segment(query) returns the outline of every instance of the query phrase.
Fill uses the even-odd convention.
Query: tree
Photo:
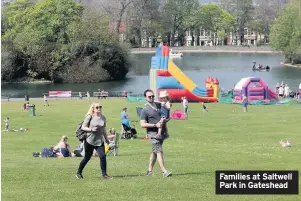
[[[281,13],[279,17],[271,27],[270,39],[270,43],[273,49],[282,51],[284,54],[288,62],[295,63],[300,58],[301,50],[301,23],[299,19],[301,18],[301,2],[297,0],[292,0],[288,6]]]
[[[10,43],[14,49],[14,51],[20,52],[19,55],[23,55],[22,59],[26,64],[23,69],[27,68],[26,72],[29,77],[36,78],[44,77],[53,80],[53,75],[56,70],[63,65],[69,59],[69,55],[61,52],[69,41],[68,26],[74,22],[78,21],[81,15],[83,9],[80,5],[70,1],[48,0],[39,2],[34,4],[27,0],[18,0],[7,5],[4,10],[5,10],[7,17],[7,29],[3,36],[4,43]]]
[[[142,36],[143,35],[145,36],[147,41],[146,40],[147,45],[149,42],[148,40],[150,35],[156,37],[160,31],[161,28],[159,23],[160,17],[159,7],[160,5],[160,0],[133,0],[133,2],[130,7],[128,15],[131,20],[131,29],[133,33],[133,35],[138,37],[138,45],[141,46]]]
[[[133,0],[107,0],[103,1],[99,1],[102,7],[108,15],[110,17],[111,23],[113,26],[116,33],[120,33],[120,30],[121,24],[123,20],[124,15],[127,13],[127,10],[131,4],[132,4]]]
[[[218,38],[223,42],[227,32],[233,30],[235,22],[233,17],[230,13],[214,4],[208,4],[206,5],[201,7],[197,14],[198,16],[195,20],[199,21],[198,25],[204,29],[218,34]]]
[[[162,16],[162,24],[164,28],[165,32],[168,36],[168,40],[170,41],[170,45],[174,47],[175,41],[175,37],[179,38],[182,37],[189,27],[186,22],[186,27],[185,24],[185,19],[189,18],[189,17],[193,12],[199,8],[199,1],[197,0],[167,0],[166,4],[164,4]]]
[[[244,28],[246,28],[247,22],[252,19],[254,9],[253,2],[252,0],[216,0],[219,4],[219,5],[233,15],[236,23],[236,28],[235,32],[236,36],[236,44],[239,44],[237,43],[238,39],[242,44],[244,41]]]
[[[5,35],[3,35],[3,38],[6,43],[9,39],[11,40],[15,38],[17,34],[21,32],[24,26],[27,24],[28,20],[28,15],[31,11],[33,9],[34,5],[30,0],[17,0],[12,3],[7,4],[3,9],[2,16],[2,20],[1,22],[3,30],[2,30]]]
[[[81,19],[77,25],[73,27],[74,37],[70,44],[74,44],[72,48],[73,61],[65,72],[65,75],[71,75],[70,81],[79,77],[81,77],[77,82],[97,82],[102,81],[107,79],[112,80],[119,80],[124,79],[130,68],[129,55],[129,51],[126,45],[120,44],[118,40],[118,34],[113,30],[108,29],[110,23],[109,16],[98,12],[92,9],[87,9],[84,13]],[[85,71],[90,71],[99,72],[99,74],[95,73],[89,76],[83,75]],[[79,73],[74,69],[79,69]],[[85,68],[82,67],[84,63]]]
[[[5,25],[6,29],[3,36],[3,42],[11,45],[9,51],[6,45],[6,54],[2,54],[2,58],[6,58],[3,64],[8,65],[2,68],[7,75],[1,76],[7,79],[12,79],[22,77],[29,77],[34,79],[38,79],[42,78],[53,81],[82,82],[97,82],[102,80],[119,79],[123,79],[129,70],[128,49],[119,44],[118,38],[118,34],[112,32],[109,28],[109,19],[107,15],[95,15],[97,12],[88,9],[83,12],[84,8],[81,4],[76,3],[72,0],[44,0],[32,5],[29,1],[23,0],[18,0],[5,6],[5,16],[6,22],[2,24]],[[6,68],[11,65],[12,69]]]
[[[288,3],[288,0],[267,0],[263,1],[255,1],[255,7],[254,14],[251,21],[249,22],[247,26],[259,32],[260,35],[264,33],[264,43],[268,42],[268,37],[270,32],[270,28],[272,24],[279,15],[279,13],[283,10],[284,6]]]

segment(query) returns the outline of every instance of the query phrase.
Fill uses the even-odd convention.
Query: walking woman
[[[82,171],[88,162],[90,160],[93,153],[94,149],[96,150],[100,159],[100,165],[102,177],[104,179],[111,179],[113,178],[107,175],[106,164],[106,157],[104,143],[110,144],[109,143],[107,136],[106,125],[106,119],[104,115],[102,115],[102,106],[98,103],[92,103],[87,114],[85,119],[82,125],[82,130],[87,131],[87,137],[84,143],[85,155],[79,166],[76,176],[79,179],[83,179]]]

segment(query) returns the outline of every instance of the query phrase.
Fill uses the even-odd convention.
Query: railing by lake
[[[108,91],[102,92],[96,91],[98,92],[92,92],[92,96],[90,93],[90,98],[95,98],[102,99],[100,98],[119,97],[125,97],[128,95],[130,95],[134,93],[131,91]],[[69,96],[67,96],[53,95],[49,96],[49,92],[46,92],[41,94],[41,97],[33,97],[33,99],[36,99],[43,98],[44,95],[46,95],[47,99],[79,99],[80,97],[80,93],[81,93],[82,98],[87,98],[87,92],[71,92]],[[14,98],[10,98],[11,96],[11,95],[7,93],[5,94],[1,94],[1,100],[9,101],[12,99],[16,99]],[[30,97],[26,94],[24,94],[24,98],[26,99],[26,95],[29,99]],[[21,98],[16,98],[17,99],[23,99]]]
[[[226,52],[231,52],[229,51],[236,52],[274,52],[276,53],[278,51],[274,51],[268,46],[232,46],[228,45],[230,46],[191,46],[173,47],[169,47],[174,51],[188,52],[203,51],[207,51]],[[132,53],[140,53],[155,52],[156,50],[156,48],[154,47],[152,48],[132,48]]]

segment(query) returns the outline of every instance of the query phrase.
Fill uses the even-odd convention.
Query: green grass
[[[85,180],[76,180],[75,174],[81,158],[48,159],[32,157],[32,152],[39,151],[43,148],[53,146],[59,141],[62,135],[67,135],[72,148],[79,144],[75,136],[75,129],[77,125],[84,117],[90,103],[86,101],[72,100],[50,101],[50,107],[44,107],[42,101],[33,102],[37,109],[37,117],[30,117],[27,112],[21,110],[23,102],[2,102],[2,131],[4,127],[4,117],[9,116],[11,128],[30,128],[29,132],[2,132],[2,200],[42,201],[65,200],[117,200],[130,201],[137,200],[141,201],[148,200],[216,200],[242,201],[247,200],[301,200],[301,195],[215,195],[215,171],[223,169],[234,170],[300,170],[301,166],[300,154],[301,148],[300,129],[301,131],[300,119],[301,107],[297,105],[289,107],[283,106],[249,106],[249,113],[242,113],[240,105],[209,104],[209,114],[202,113],[200,104],[190,104],[190,118],[186,121],[169,121],[170,139],[166,140],[164,144],[165,163],[167,168],[173,172],[173,178],[163,178],[157,163],[154,170],[155,177],[144,177],[147,168],[151,146],[147,140],[120,140],[120,156],[108,156],[108,174],[114,176],[113,180],[105,181],[100,179],[99,159],[94,157],[87,165],[83,172]],[[101,100],[107,120],[107,126],[116,128],[120,131],[119,118],[122,107],[126,105],[129,109],[129,115],[132,120],[138,120],[135,109],[138,103],[130,103],[120,99]],[[292,147],[288,149],[281,148],[279,144],[280,139],[292,141]],[[139,137],[145,136],[145,130],[136,124]],[[174,104],[173,109],[181,108],[181,104]]]

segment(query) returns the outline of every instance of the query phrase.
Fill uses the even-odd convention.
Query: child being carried
[[[162,132],[164,128],[165,139],[169,137],[168,132],[166,125],[167,121],[169,121],[170,115],[170,110],[172,105],[171,104],[169,100],[169,96],[167,92],[165,91],[161,91],[159,96],[161,105],[160,112],[161,118],[160,122],[162,125],[162,127],[158,129],[157,137],[161,138]]]

